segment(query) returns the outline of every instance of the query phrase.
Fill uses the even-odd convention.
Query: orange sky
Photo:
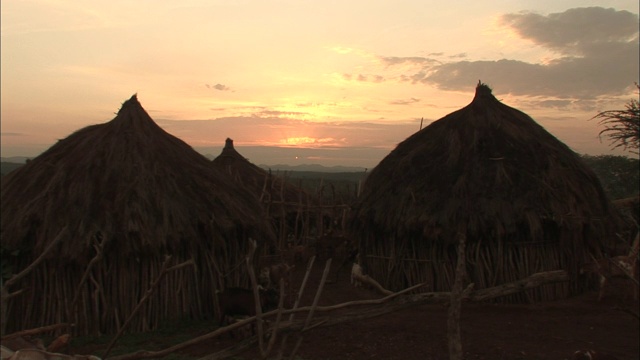
[[[34,156],[81,127],[112,120],[121,103],[135,93],[156,122],[200,151],[215,154],[228,136],[239,146],[283,146],[316,149],[357,148],[361,156],[342,162],[374,166],[387,151],[418,129],[422,117],[426,124],[470,103],[478,79],[490,85],[500,100],[527,113],[577,152],[594,154],[609,153],[609,144],[598,141],[599,125],[590,119],[600,111],[623,108],[627,101],[638,96],[633,82],[638,80],[638,1],[494,1],[488,2],[448,1],[225,1],[203,0],[165,1],[80,1],[28,0],[1,2],[1,106],[2,156]],[[341,152],[329,159],[325,152],[305,150],[299,161],[341,165]]]

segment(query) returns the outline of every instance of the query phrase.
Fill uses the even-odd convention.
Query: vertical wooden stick
[[[14,275],[3,284],[0,289],[0,335],[4,335],[6,330],[8,302],[9,298],[19,293],[20,292],[9,293],[9,288],[31,272],[43,261],[45,257],[63,238],[67,231],[67,227],[64,227],[42,253],[26,268],[17,274]]]
[[[320,284],[317,291],[313,302],[312,307],[305,321],[304,326],[301,332],[304,332],[309,326],[309,324],[314,314],[316,308],[329,272],[331,265],[332,260],[331,258],[327,260]],[[298,340],[291,353],[289,359],[293,360],[302,341],[303,337],[300,333]]]
[[[464,292],[463,290],[464,280],[466,276],[465,246],[466,244],[466,233],[461,231],[458,235],[459,236],[458,251],[458,256],[455,274],[455,278],[451,293],[451,298],[448,313],[448,319],[447,323],[448,331],[449,360],[462,360],[463,356],[460,327],[460,320],[461,304]]]
[[[253,261],[253,257],[257,247],[256,241],[252,239],[249,239],[249,252],[246,258],[247,269],[251,282],[253,290],[255,309],[256,322],[260,352],[264,353],[265,349],[264,346],[264,342],[262,316],[262,309],[260,300],[260,296],[258,286],[252,262]]]
[[[284,300],[285,290],[284,283],[284,279],[280,279],[279,284],[279,288],[280,288],[279,292],[280,296],[279,299],[278,310],[275,323],[273,327],[273,331],[269,340],[268,345],[266,351],[261,354],[263,358],[267,358],[268,355],[271,351],[277,337],[277,333],[280,326],[282,314]]]
[[[315,255],[310,258],[307,267],[306,272],[301,285],[298,291],[296,300],[293,307],[294,310],[298,308],[303,293],[306,286],[307,281],[313,266],[316,257]],[[277,356],[276,360],[280,360],[282,358],[287,339],[288,339],[288,334],[285,334],[282,340],[279,352]],[[289,322],[292,322],[295,316],[295,313],[291,313],[289,317]]]

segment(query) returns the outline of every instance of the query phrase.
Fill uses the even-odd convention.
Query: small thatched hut
[[[271,174],[271,172],[261,168],[252,163],[238,152],[235,148],[232,139],[227,138],[224,146],[220,154],[212,161],[215,166],[227,172],[235,181],[251,189],[253,193],[258,195],[260,199],[266,202],[284,202],[297,204],[308,196],[302,189],[293,185],[280,176]]]
[[[283,248],[287,239],[302,239],[308,236],[310,228],[310,216],[309,209],[316,203],[315,198],[301,188],[294,185],[287,181],[283,175],[275,174],[259,167],[252,163],[235,149],[232,139],[227,138],[224,147],[219,155],[212,162],[215,167],[227,173],[236,182],[257,196],[263,205],[267,217],[270,218],[275,232],[278,236],[278,247]]]
[[[353,211],[352,231],[359,241],[360,255],[365,270],[385,287],[396,290],[420,282],[427,282],[433,291],[449,291],[455,274],[457,235],[462,231],[467,237],[467,271],[476,288],[485,288],[516,280],[541,271],[566,269],[576,281],[579,265],[587,258],[586,251],[596,251],[611,238],[616,221],[614,210],[594,172],[585,165],[578,155],[524,113],[499,102],[485,84],[479,84],[474,98],[469,105],[442,118],[401,142],[369,175]],[[549,285],[506,300],[511,301],[527,300],[536,301],[563,297],[582,288],[581,282],[575,281],[570,284]]]
[[[109,122],[86,127],[68,136],[22,167],[3,178],[2,189],[0,243],[2,247],[3,265],[9,263],[16,274],[44,253],[44,260],[9,291],[25,290],[8,301],[8,331],[62,322],[74,323],[77,334],[113,333],[123,324],[159,273],[166,255],[171,255],[170,266],[193,259],[195,265],[167,273],[127,330],[142,331],[155,327],[162,321],[173,318],[212,316],[215,290],[223,286],[249,284],[244,262],[250,237],[260,242],[274,237],[255,196],[234,183],[227,175],[211,166],[210,161],[181,140],[167,133],[152,120],[134,96],[123,104],[116,117]],[[59,236],[61,240],[48,251],[49,244]]]

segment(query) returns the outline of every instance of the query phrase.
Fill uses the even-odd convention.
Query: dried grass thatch
[[[435,290],[449,290],[455,265],[455,248],[451,248],[460,230],[466,233],[471,280],[479,287],[490,286],[547,269],[560,268],[575,270],[586,248],[597,249],[611,236],[616,217],[597,177],[582,161],[578,155],[524,113],[499,102],[486,85],[479,84],[473,101],[467,106],[444,117],[401,142],[368,176],[360,198],[354,208],[353,231],[360,240],[360,249],[364,264],[376,279],[386,279],[382,285],[395,290],[413,282],[428,281]]]
[[[176,262],[194,259],[197,271],[189,268],[168,276],[159,289],[163,297],[144,311],[146,316],[131,326],[134,331],[156,326],[161,319],[186,315],[199,316],[212,313],[213,291],[221,286],[249,281],[242,265],[250,236],[259,241],[273,240],[273,235],[254,194],[243,189],[224,173],[210,166],[210,162],[184,142],[161,129],[149,116],[134,96],[124,103],[113,121],[84,128],[70,135],[22,167],[3,178],[0,239],[3,250],[18,251],[18,256],[4,259],[13,262],[15,272],[25,267],[46,249],[47,245],[66,227],[67,234],[46,258],[48,259],[18,286],[29,290],[10,303],[10,327],[40,326],[55,321],[76,322],[78,333],[114,332],[131,310],[161,266],[165,255],[173,255]],[[103,246],[103,260],[95,264],[89,262],[96,256],[97,246]],[[81,284],[81,277],[90,263],[88,279]],[[80,297],[76,304],[70,304],[73,297]]]
[[[318,200],[303,189],[288,182],[284,177],[261,168],[252,163],[238,152],[234,147],[232,139],[227,138],[223,150],[212,162],[215,167],[227,173],[236,183],[240,184],[257,196],[262,204],[266,214],[271,220],[275,232],[278,236],[278,245],[280,249],[286,247],[287,240],[296,239],[302,239],[309,236],[311,226],[310,221],[314,207]]]
[[[249,189],[260,198],[264,202],[281,202],[291,204],[295,206],[301,201],[306,201],[309,196],[304,190],[288,182],[283,178],[259,167],[252,163],[238,152],[234,147],[232,139],[227,138],[222,152],[212,161],[214,166],[226,172],[232,177],[234,181],[241,184]]]

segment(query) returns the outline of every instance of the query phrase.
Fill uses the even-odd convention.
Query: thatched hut
[[[451,289],[456,261],[456,247],[460,231],[466,235],[468,280],[476,284],[476,288],[485,288],[516,280],[540,271],[566,269],[575,281],[570,284],[549,285],[506,300],[511,301],[527,300],[536,301],[566,296],[584,287],[578,280],[578,267],[587,258],[586,251],[598,251],[612,236],[616,219],[613,208],[594,172],[585,165],[578,155],[524,113],[499,102],[485,84],[479,84],[474,99],[469,105],[438,120],[403,141],[372,170],[363,187],[362,193],[353,211],[352,231],[359,241],[361,262],[365,270],[385,287],[396,290],[420,282],[427,282],[433,291],[447,291]]]
[[[277,202],[298,203],[301,199],[306,200],[307,195],[305,191],[286,181],[284,177],[270,173],[272,172],[261,168],[252,163],[235,149],[232,139],[227,138],[224,146],[220,154],[212,162],[214,166],[226,172],[237,182],[251,189],[253,193],[258,195],[262,201],[269,202]]]
[[[264,208],[267,216],[271,221],[278,238],[278,247],[283,248],[287,245],[285,241],[294,239],[299,240],[308,237],[311,226],[310,221],[310,210],[316,203],[316,199],[300,187],[294,185],[285,179],[285,174],[275,174],[259,167],[252,163],[235,149],[232,139],[227,138],[220,154],[212,161],[213,166],[227,173],[234,181],[250,191],[258,197]]]
[[[63,139],[22,167],[3,178],[2,189],[0,242],[3,252],[3,265],[9,263],[16,274],[44,253],[44,260],[9,291],[25,290],[8,302],[8,331],[61,322],[74,323],[77,334],[113,333],[122,325],[159,273],[166,255],[172,255],[169,266],[193,259],[195,265],[167,273],[127,330],[142,331],[156,327],[162,321],[173,318],[212,316],[215,290],[223,286],[249,284],[244,261],[250,236],[259,242],[274,237],[254,195],[234,183],[226,174],[211,167],[210,161],[181,140],[167,133],[152,120],[135,96],[124,103],[114,119],[106,123],[86,127]],[[58,236],[61,240],[48,251],[49,244]]]

